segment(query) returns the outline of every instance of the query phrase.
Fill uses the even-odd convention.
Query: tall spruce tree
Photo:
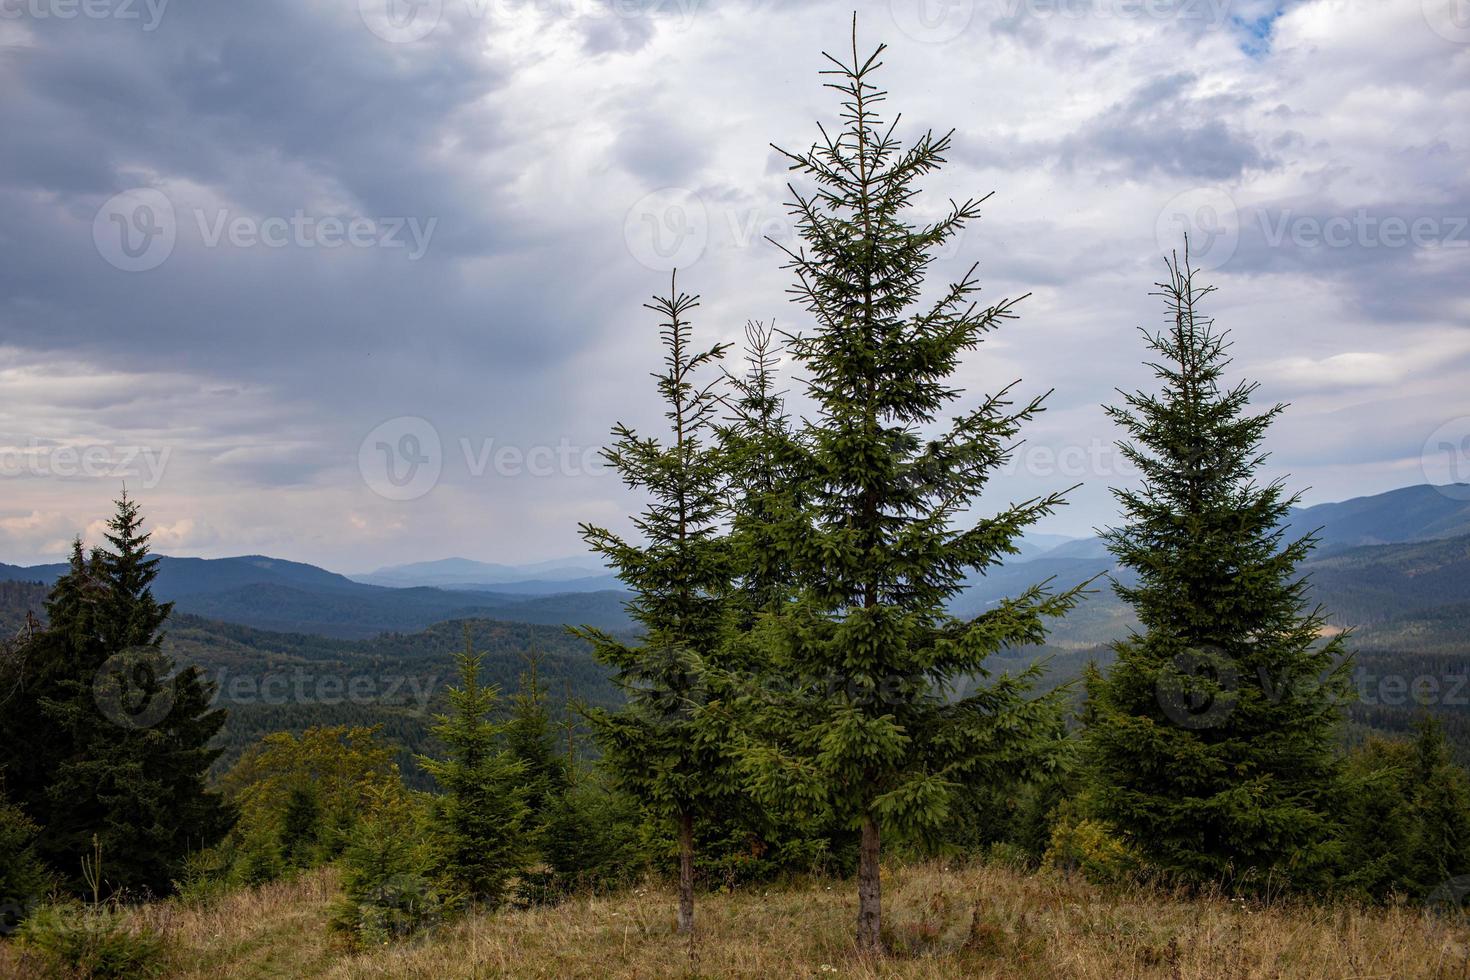
[[[1006,462],[1020,427],[1041,409],[1040,398],[1015,405],[1006,390],[941,424],[961,393],[950,382],[963,357],[1014,311],[1012,300],[980,309],[974,268],[927,301],[921,294],[938,251],[979,214],[980,201],[968,199],[931,224],[915,217],[916,183],[942,165],[952,137],[927,133],[905,149],[876,113],[885,95],[872,82],[883,48],[860,57],[854,24],[851,62],[830,56],[829,86],[842,94],[842,128],[803,153],[785,155],[814,192],[791,190],[802,246],[786,249],[797,280],[793,292],[814,324],[790,341],[790,352],[817,411],[798,435],[807,455],[800,525],[786,531],[799,593],[766,623],[773,682],[743,699],[741,714],[751,718],[743,753],[755,792],[768,800],[828,811],[860,834],[857,943],[866,952],[881,949],[880,836],[935,833],[949,818],[952,794],[961,783],[998,781],[1047,765],[1039,746],[1051,715],[1040,702],[1026,699],[1027,677],[984,680],[987,658],[999,649],[1041,641],[1046,619],[1071,607],[1076,593],[1054,595],[1037,586],[971,620],[955,619],[946,609],[969,575],[1015,553],[1015,538],[1062,501],[1058,494],[1027,501],[986,519],[966,517],[976,498]],[[958,686],[974,682],[974,693],[960,698]]]
[[[1141,487],[1114,490],[1127,522],[1103,535],[1120,564],[1137,575],[1137,585],[1115,584],[1115,590],[1136,611],[1142,630],[1116,645],[1117,662],[1089,683],[1088,741],[1097,810],[1158,869],[1191,883],[1233,878],[1242,883],[1286,876],[1303,883],[1321,873],[1330,857],[1328,797],[1334,778],[1333,746],[1347,683],[1343,636],[1323,641],[1324,614],[1306,604],[1306,583],[1296,571],[1316,542],[1312,534],[1287,540],[1283,530],[1298,496],[1286,494],[1281,481],[1258,483],[1263,436],[1285,406],[1250,413],[1254,382],[1226,383],[1229,344],[1197,307],[1213,288],[1197,284],[1186,253],[1184,261],[1169,260],[1167,281],[1159,285],[1170,323],[1166,331],[1144,334],[1161,391],[1124,393],[1124,404],[1107,410],[1128,435],[1119,450],[1141,472]]]
[[[480,685],[481,657],[474,652],[469,627],[465,626],[465,650],[456,656],[461,685],[448,691],[449,714],[439,717],[432,731],[450,750],[444,760],[420,756],[418,761],[445,791],[436,806],[437,841],[436,856],[439,873],[469,901],[494,907],[503,900],[508,880],[525,867],[530,857],[530,840],[526,825],[528,814],[525,764],[503,745],[507,725],[491,721],[498,702],[498,689]]]
[[[807,466],[806,457],[785,405],[785,393],[777,388],[776,369],[782,346],[774,329],[761,322],[749,322],[746,327],[746,370],[741,374],[726,372],[731,394],[725,399],[729,412],[719,431],[728,480],[731,545],[736,564],[743,630],[749,630],[763,613],[778,612],[789,602],[797,587],[789,545],[799,534]]]
[[[738,786],[720,731],[702,712],[711,696],[710,682],[731,622],[731,556],[720,525],[725,513],[725,465],[715,435],[718,377],[706,382],[700,375],[719,361],[728,345],[695,349],[689,316],[699,298],[679,291],[674,278],[668,295],[646,305],[661,317],[660,334],[665,352],[663,372],[654,374],[670,430],[665,438],[642,436],[621,422],[612,430],[616,440],[602,455],[627,485],[648,495],[647,507],[632,520],[642,540],[629,541],[604,528],[583,524],[582,533],[591,549],[605,557],[634,596],[627,606],[642,635],[633,643],[592,627],[573,631],[592,642],[597,659],[611,667],[629,702],[623,710],[589,712],[595,736],[615,782],[658,816],[672,820],[677,837],[680,866],[678,927],[681,934],[694,931],[695,822],[736,798]]]
[[[510,713],[505,726],[505,744],[512,757],[520,761],[524,768],[523,783],[532,839],[540,847],[551,815],[568,786],[568,761],[557,745],[547,704],[546,692],[540,681],[538,656],[533,652],[530,656],[527,670],[520,675],[518,691],[511,698]]]
[[[163,626],[172,608],[151,595],[159,559],[151,556],[139,506],[124,492],[105,533],[109,548],[98,548],[85,560],[79,542],[74,546],[70,569],[53,588],[47,605],[48,627],[29,641],[25,657],[36,667],[24,699],[35,708],[21,742],[7,745],[3,767],[27,774],[15,799],[42,827],[37,850],[74,888],[81,889],[80,860],[92,851],[94,834],[103,852],[108,886],[114,889],[162,893],[168,891],[181,862],[189,853],[216,843],[229,828],[233,816],[218,794],[205,789],[205,775],[220,752],[208,744],[224,723],[224,711],[212,708],[213,687],[194,666],[180,670],[162,650]],[[21,757],[33,750],[46,761],[45,772]]]

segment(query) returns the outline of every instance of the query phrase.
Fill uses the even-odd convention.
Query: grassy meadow
[[[131,914],[168,938],[167,977],[217,978],[533,978],[778,977],[1029,978],[1219,980],[1230,978],[1470,978],[1470,924],[1429,915],[1418,907],[1376,908],[1183,896],[1151,889],[1108,890],[1057,874],[1027,874],[996,866],[952,867],[930,864],[885,867],[886,931],[894,955],[877,962],[856,955],[851,934],[856,898],[849,882],[818,880],[700,896],[696,958],[675,931],[673,891],[658,882],[614,895],[576,897],[556,906],[464,918],[409,941],[367,950],[354,949],[328,927],[338,885],[331,869],[194,903],[176,899],[140,908]],[[0,976],[29,977],[39,972],[12,943],[0,948]]]

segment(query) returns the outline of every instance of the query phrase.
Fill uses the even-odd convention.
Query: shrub
[[[1058,815],[1043,862],[1047,866],[1070,872],[1079,872],[1089,880],[1101,883],[1119,883],[1136,875],[1141,868],[1141,861],[1113,828],[1103,821],[1080,815],[1072,805],[1064,804]]]
[[[342,858],[344,895],[333,915],[333,927],[351,934],[362,945],[380,944],[409,937],[426,929],[440,920],[445,904],[430,878],[431,857],[425,827],[426,818],[412,796],[394,779],[385,781],[370,794],[371,807],[350,832]]]
[[[26,965],[40,975],[78,980],[135,979],[163,976],[167,968],[169,947],[164,937],[149,927],[133,919],[122,908],[102,906],[92,907],[70,903],[41,907],[22,924],[18,936],[24,951]]]
[[[0,937],[14,930],[26,913],[51,887],[51,879],[35,851],[35,841],[40,829],[20,809],[0,799]]]

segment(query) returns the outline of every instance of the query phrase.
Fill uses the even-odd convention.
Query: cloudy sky
[[[1470,9],[1463,0],[450,0],[0,0],[0,562],[57,560],[71,534],[93,530],[124,478],[144,504],[163,552],[209,556],[260,552],[350,571],[447,555],[524,562],[579,552],[578,520],[617,524],[633,502],[592,457],[613,420],[652,425],[656,326],[641,304],[679,264],[681,286],[704,297],[696,324],[706,338],[736,340],[749,317],[801,329],[772,238],[790,240],[785,170],[768,143],[803,149],[838,109],[819,77],[822,49],[842,50],[856,5],[862,44],[889,43],[884,78],[904,136],[955,127],[951,165],[928,185],[919,209],[931,215],[952,195],[995,194],[942,265],[949,274],[977,262],[989,298],[1027,294],[1021,317],[975,352],[961,381],[977,395],[1020,378],[1019,392],[1055,392],[989,505],[1083,482],[1049,531],[1081,534],[1113,518],[1108,484],[1122,481],[1101,407],[1115,389],[1147,383],[1137,327],[1159,325],[1160,256],[1187,230],[1219,291],[1210,310],[1235,339],[1236,370],[1261,381],[1260,400],[1293,403],[1271,438],[1272,466],[1315,503],[1470,474]]]

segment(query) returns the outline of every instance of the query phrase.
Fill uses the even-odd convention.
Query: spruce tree
[[[1411,859],[1418,892],[1426,894],[1457,879],[1463,885],[1470,874],[1470,781],[1464,769],[1452,762],[1440,722],[1425,715],[1416,724],[1412,778],[1413,792],[1410,810],[1415,827]]]
[[[1139,618],[1140,630],[1116,645],[1117,663],[1089,683],[1089,745],[1096,810],[1157,868],[1189,883],[1233,878],[1258,885],[1283,876],[1304,883],[1321,873],[1330,857],[1329,793],[1335,777],[1333,752],[1347,680],[1342,635],[1323,641],[1325,616],[1306,602],[1307,584],[1297,570],[1316,542],[1312,533],[1287,540],[1284,529],[1296,500],[1279,481],[1259,483],[1262,438],[1285,406],[1249,411],[1256,383],[1227,383],[1228,341],[1197,308],[1213,288],[1197,284],[1186,253],[1184,261],[1170,260],[1162,292],[1170,326],[1159,333],[1144,332],[1159,392],[1135,391],[1107,413],[1128,433],[1119,450],[1141,472],[1141,486],[1114,490],[1127,522],[1103,535],[1119,564],[1137,575],[1137,585],[1114,585]]]
[[[789,545],[799,534],[807,465],[804,451],[785,406],[785,393],[777,388],[776,366],[783,348],[773,327],[753,321],[746,325],[745,373],[726,373],[731,395],[725,398],[729,412],[719,431],[727,471],[731,546],[736,566],[742,630],[749,630],[763,613],[780,612],[790,600],[797,587]]]
[[[872,83],[884,48],[860,57],[854,28],[851,62],[831,57],[830,86],[842,95],[842,127],[803,153],[785,154],[812,191],[791,190],[802,245],[786,249],[797,283],[792,291],[813,322],[788,345],[816,412],[798,434],[806,456],[801,519],[781,545],[792,557],[798,593],[766,626],[773,680],[736,712],[752,717],[744,750],[753,789],[765,799],[828,811],[860,833],[857,943],[866,952],[881,948],[880,837],[934,834],[950,817],[953,792],[963,783],[1000,781],[1046,764],[1039,746],[1050,714],[1040,702],[1026,699],[1026,677],[983,681],[987,658],[1000,649],[1041,641],[1046,619],[1070,608],[1076,594],[1052,595],[1037,586],[973,619],[960,620],[946,611],[967,576],[1012,554],[1021,531],[1062,502],[1057,494],[1015,505],[992,517],[969,517],[976,498],[1006,462],[1020,428],[1041,409],[1040,399],[1013,404],[1007,389],[941,423],[961,394],[950,381],[965,356],[1014,311],[1012,300],[980,308],[974,268],[927,301],[922,295],[931,264],[941,249],[980,213],[980,201],[955,202],[937,222],[923,223],[916,216],[917,183],[942,165],[952,137],[926,133],[906,149],[877,115],[885,94]],[[974,693],[960,698],[957,686],[977,681]]]
[[[731,558],[720,524],[725,514],[723,458],[715,436],[718,377],[706,383],[699,376],[722,357],[727,345],[696,350],[688,317],[699,298],[678,291],[675,278],[668,293],[645,307],[658,314],[665,355],[663,372],[654,374],[670,431],[665,438],[643,436],[621,422],[614,427],[615,442],[602,453],[627,486],[648,495],[647,507],[632,521],[642,540],[627,540],[605,528],[582,524],[583,539],[614,568],[633,596],[627,606],[642,635],[633,643],[592,627],[573,631],[592,642],[597,660],[611,667],[628,700],[618,712],[592,711],[588,716],[614,782],[659,818],[671,820],[677,837],[680,866],[678,928],[681,933],[693,933],[695,821],[716,811],[739,794],[725,744],[702,710],[711,699],[710,683],[730,624]]]
[[[208,745],[224,723],[224,711],[211,706],[214,688],[194,666],[180,670],[160,648],[171,605],[157,603],[151,591],[159,559],[151,556],[138,505],[124,492],[105,533],[109,548],[98,548],[85,560],[77,543],[69,571],[53,588],[47,608],[49,623],[27,655],[37,663],[36,679],[27,696],[38,711],[21,746],[42,746],[40,753],[53,762],[39,776],[24,762],[14,768],[30,771],[16,799],[43,828],[37,850],[74,888],[80,889],[80,860],[92,851],[94,834],[102,849],[110,887],[154,894],[168,891],[180,864],[190,853],[215,844],[228,830],[233,817],[218,794],[206,789],[205,775],[220,751]]]
[[[511,698],[511,710],[505,726],[505,745],[512,757],[520,761],[524,768],[523,782],[531,837],[540,846],[551,814],[568,786],[567,761],[558,748],[553,734],[545,690],[541,684],[536,656],[532,653],[528,669],[521,674],[518,692]]]
[[[469,901],[494,907],[503,900],[508,880],[524,868],[530,858],[527,831],[525,765],[502,745],[506,726],[491,720],[498,701],[498,690],[481,686],[479,679],[481,657],[473,651],[469,629],[466,625],[464,651],[456,657],[461,685],[448,691],[450,714],[439,717],[432,731],[448,748],[448,758],[441,760],[420,756],[418,761],[446,792],[437,802],[438,860],[440,873]]]

